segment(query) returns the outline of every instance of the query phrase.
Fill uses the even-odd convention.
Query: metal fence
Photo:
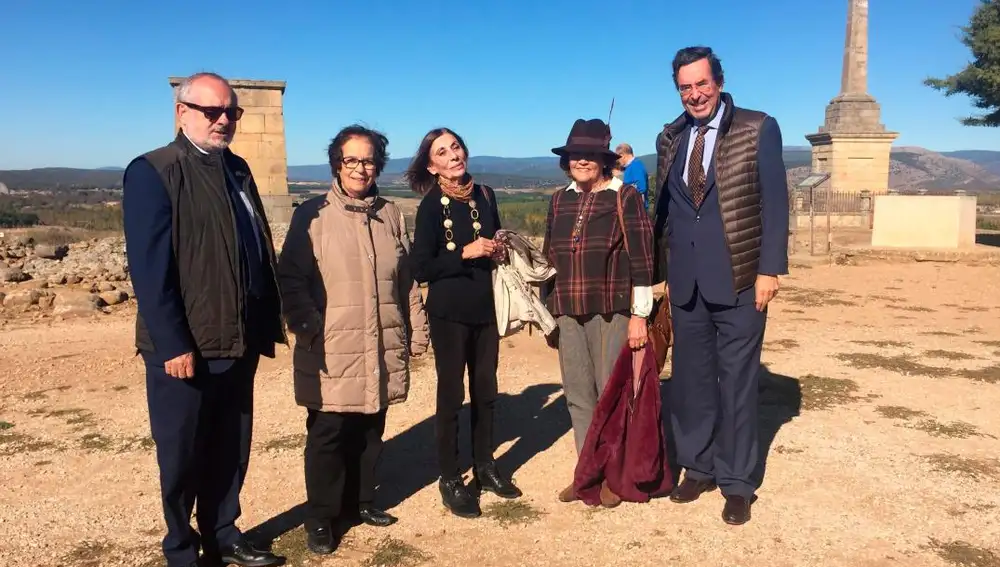
[[[835,228],[867,230],[871,228],[872,216],[872,193],[868,191],[840,191],[828,188],[818,187],[811,189],[790,191],[790,219],[789,252],[794,254],[799,244],[799,237],[802,232],[808,231],[808,245],[810,255],[817,254],[817,237],[825,234],[825,244],[821,245],[821,253],[829,253],[832,248],[832,235]]]

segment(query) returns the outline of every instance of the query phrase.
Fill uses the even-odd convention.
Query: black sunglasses
[[[214,122],[218,121],[221,116],[225,114],[229,121],[234,122],[239,120],[243,114],[243,110],[240,106],[232,107],[203,106],[184,101],[179,101],[183,104],[188,107],[201,112],[209,121]]]

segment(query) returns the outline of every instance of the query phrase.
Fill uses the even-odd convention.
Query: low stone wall
[[[948,249],[971,248],[976,245],[976,197],[972,195],[889,195],[875,196],[872,242],[872,247],[897,248],[939,248]]]

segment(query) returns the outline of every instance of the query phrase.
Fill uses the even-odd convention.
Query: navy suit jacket
[[[707,303],[729,306],[742,305],[754,301],[754,286],[739,291],[734,288],[731,256],[726,243],[724,227],[716,191],[716,164],[714,156],[707,172],[705,198],[700,208],[695,208],[689,188],[683,179],[686,152],[690,139],[691,128],[685,128],[659,197],[657,216],[666,215],[667,238],[669,249],[667,279],[672,305],[685,305],[691,300],[696,288]],[[787,274],[788,195],[786,172],[782,155],[781,131],[773,117],[766,117],[761,128],[758,147],[758,171],[761,196],[761,216],[762,232],[758,273],[768,275]]]

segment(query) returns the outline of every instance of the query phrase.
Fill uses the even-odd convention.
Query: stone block
[[[284,131],[283,114],[264,114],[264,132],[274,134],[283,133]]]
[[[872,247],[919,248],[946,248],[950,249],[971,248],[975,246],[976,219],[976,196],[897,195],[877,195],[874,199],[874,217],[872,239]]]
[[[254,112],[245,112],[239,123],[241,131],[250,134],[266,132],[265,123],[265,115]]]
[[[269,159],[282,160],[286,159],[286,148],[284,142],[279,142],[275,143],[271,142],[266,142],[261,144],[262,152],[262,157]]]

